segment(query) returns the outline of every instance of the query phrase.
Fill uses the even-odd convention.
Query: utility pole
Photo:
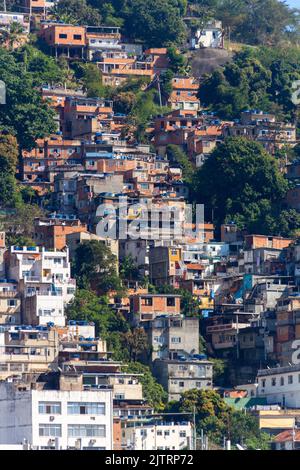
[[[196,408],[194,404],[193,411],[193,450],[198,450],[196,449],[197,445],[196,430]]]
[[[4,12],[8,11],[6,9],[6,0],[3,0],[3,4]]]
[[[158,91],[159,94],[160,108],[162,108],[162,98],[161,94],[160,79],[158,75],[157,75]]]
[[[237,331],[236,336],[236,341],[237,355],[237,359],[239,359],[239,323],[238,314],[236,314],[236,326],[237,330],[235,331]]]

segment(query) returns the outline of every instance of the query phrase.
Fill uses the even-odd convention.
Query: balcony
[[[0,298],[15,298],[19,297],[19,293],[16,291],[0,291]]]

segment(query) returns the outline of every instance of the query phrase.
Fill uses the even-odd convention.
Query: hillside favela
[[[3,0],[0,13],[0,450],[83,450],[110,451],[114,457],[140,454],[133,451],[160,451],[161,456],[207,451],[300,451],[300,2],[271,0]]]

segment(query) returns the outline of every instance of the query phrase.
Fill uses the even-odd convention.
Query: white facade
[[[182,450],[191,448],[192,438],[192,428],[191,423],[177,424],[171,422],[169,423],[147,424],[138,424],[125,428],[123,432],[122,442],[127,450]]]
[[[224,46],[222,26],[221,22],[216,22],[196,31],[195,36],[191,41],[192,49],[205,48],[223,48]]]
[[[57,448],[55,449],[109,450],[113,449],[112,426],[112,390],[76,391],[46,390],[34,390],[18,391],[12,383],[1,382],[0,387],[0,444],[18,445],[25,441],[36,449]]]
[[[257,395],[260,397],[265,397],[268,404],[278,404],[285,407],[296,409],[300,408],[300,366],[298,365],[282,367],[258,371],[258,384]]]
[[[11,12],[5,12],[1,11],[0,14],[0,26],[3,27],[9,28],[12,23],[16,23],[20,24],[23,28],[25,32],[29,32],[29,21],[28,14],[26,17],[24,14],[17,12],[19,13]]]
[[[9,278],[19,283],[19,288],[21,292],[23,300],[23,317],[26,323],[44,325],[50,322],[63,327],[65,323],[64,309],[66,304],[70,302],[74,296],[76,288],[76,284],[75,280],[71,278],[71,272],[68,249],[61,251],[47,251],[42,248],[36,247],[11,247],[8,269],[8,274]]]

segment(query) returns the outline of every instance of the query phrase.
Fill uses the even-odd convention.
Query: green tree
[[[89,64],[84,64],[83,69],[82,81],[84,86],[84,90],[86,91],[88,97],[105,97],[107,93],[107,89],[102,83],[102,74],[100,70],[97,65],[92,63],[87,63]]]
[[[134,362],[138,360],[138,359],[147,349],[148,344],[147,337],[143,328],[138,328],[138,327],[127,331],[122,335],[121,342],[124,348],[128,350],[130,360]]]
[[[174,46],[170,46],[167,51],[168,52],[168,56],[170,63],[170,68],[172,72],[180,74],[184,74],[186,69],[187,64],[187,60],[185,56]]]
[[[67,64],[63,67],[56,62],[54,58],[44,53],[35,46],[31,44],[26,44],[14,52],[14,58],[24,69],[32,78],[33,84],[36,86],[40,86],[46,83],[64,83],[67,79]]]
[[[122,286],[116,270],[116,258],[104,242],[94,240],[82,242],[76,249],[73,267],[73,271],[80,288],[85,288],[92,289],[101,294],[105,294],[111,290],[115,290],[120,293],[122,292]]]
[[[237,411],[227,405],[218,393],[213,390],[200,390],[194,389],[183,393],[181,399],[177,402],[170,404],[167,408],[169,412],[189,412],[192,414],[195,410],[197,433],[202,429],[212,442],[219,445],[222,445],[224,437],[230,438],[233,445],[238,444],[244,444],[248,443],[250,450],[256,445],[261,449],[268,449],[270,438],[264,433],[260,431],[257,418],[242,411]]]
[[[151,405],[157,410],[162,410],[167,400],[167,394],[161,385],[157,383],[151,372],[149,367],[142,364],[138,362],[130,362],[124,369],[125,372],[139,374],[143,374],[139,379],[143,389],[143,395],[147,402]]]
[[[100,12],[87,4],[86,0],[59,0],[51,10],[50,12],[51,16],[57,20],[62,20],[68,23],[75,24],[83,25],[96,26],[101,24],[101,17]]]
[[[108,300],[105,296],[97,296],[94,292],[84,289],[77,289],[75,296],[66,309],[67,318],[70,320],[83,320],[95,323],[96,335],[108,341],[108,350],[110,350],[111,343],[110,342],[110,334],[118,332],[118,334],[128,331],[128,325],[124,318],[120,315],[118,315],[109,307]]]
[[[227,361],[223,359],[211,358],[208,359],[213,362],[213,382],[215,386],[222,386],[224,387],[229,385],[228,380],[229,370]]]
[[[183,175],[183,178],[186,183],[191,183],[195,171],[193,165],[184,151],[179,148],[178,146],[172,144],[167,146],[166,151],[167,156],[170,162],[178,164],[181,167]]]
[[[234,36],[238,39],[249,44],[262,45],[277,45],[279,41],[289,37],[288,32],[296,27],[298,22],[296,11],[288,7],[288,6],[285,2],[276,0],[248,0],[245,3],[245,13],[241,22],[236,29]]]
[[[42,99],[38,90],[34,88],[33,78],[31,74],[24,70],[23,64],[17,62],[13,55],[0,48],[0,80],[4,81],[6,85],[6,104],[0,106],[0,130],[4,130],[16,136],[20,148],[25,149],[31,149],[34,145],[37,138],[42,138],[56,130],[54,119],[54,113]]]
[[[292,121],[297,117],[297,108],[293,103],[291,98],[293,82],[300,80],[300,48],[292,47],[287,48],[283,47],[272,48],[266,47],[247,48],[236,54],[233,61],[225,65],[224,69],[218,68],[204,80],[199,90],[199,96],[201,103],[217,113],[220,118],[227,119],[239,119],[241,112],[247,109],[260,109],[275,113],[279,120]]]
[[[260,144],[243,138],[229,138],[214,150],[209,158],[194,176],[194,191],[197,201],[205,204],[206,209],[211,216],[213,210],[215,221],[219,227],[222,222],[235,221],[240,228],[247,228],[250,232],[267,234],[271,232],[277,233],[282,230],[276,223],[281,212],[281,204],[288,188],[288,184],[283,175],[279,170],[275,159],[266,152]]]
[[[15,175],[18,156],[18,148],[16,139],[12,136],[3,132],[0,136],[0,208],[8,207],[12,208],[21,205],[21,198],[16,185]]]
[[[149,0],[146,2],[143,0],[131,0],[127,4],[127,8],[123,9],[124,21],[124,27],[126,34],[133,39],[139,39],[152,47],[159,47],[171,43],[181,43],[184,37],[184,25],[180,15],[180,9],[178,3],[172,0]]]
[[[5,216],[1,218],[1,222],[3,229],[6,233],[6,241],[8,245],[31,246],[36,246],[33,241],[34,227],[34,219],[43,215],[44,215],[43,210],[37,205],[33,203],[25,203],[20,201],[21,197],[17,199],[17,203],[12,215]],[[13,206],[13,202],[10,202],[9,207]],[[21,191],[19,196],[23,195]]]
[[[124,280],[138,280],[140,276],[139,275],[139,270],[134,261],[131,255],[127,255],[122,261],[120,265],[120,277]]]
[[[171,285],[166,284],[158,287],[154,288],[152,293],[169,294],[181,295],[180,304],[180,309],[182,314],[188,317],[194,316],[198,316],[200,313],[199,306],[199,302],[196,297],[193,296],[191,292],[186,289],[182,288],[176,288]]]
[[[3,45],[7,45],[7,46],[11,52],[12,51],[14,47],[19,45],[21,36],[24,32],[23,26],[20,23],[16,22],[12,22],[10,25],[9,29],[5,29],[1,30],[0,35],[0,43]]]

